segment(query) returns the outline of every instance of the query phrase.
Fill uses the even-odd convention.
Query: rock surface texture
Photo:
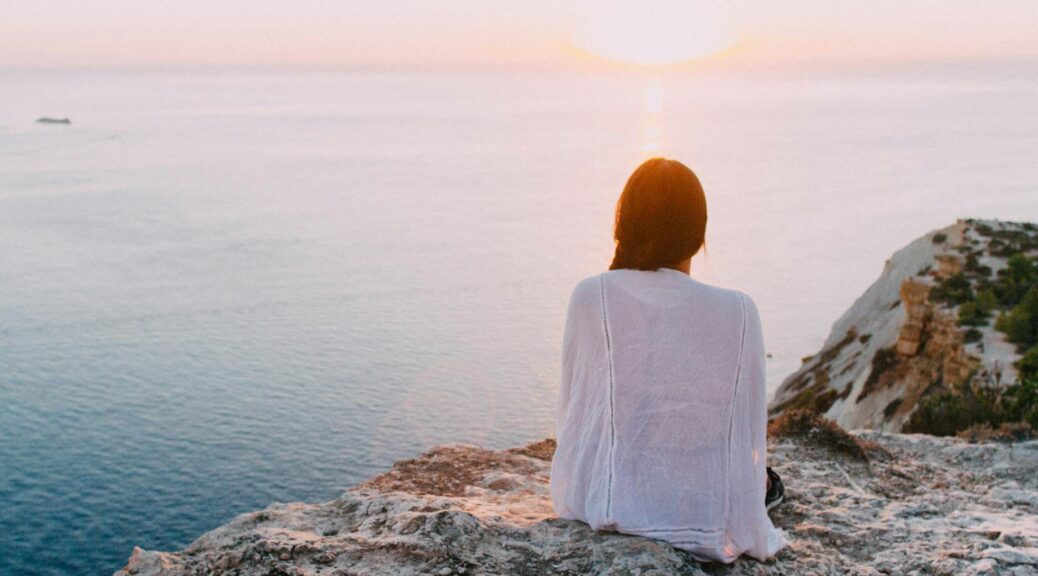
[[[632,536],[592,532],[587,525],[554,517],[548,487],[553,441],[547,440],[518,449],[493,451],[467,445],[440,446],[418,458],[397,463],[392,470],[350,490],[336,500],[320,504],[275,504],[264,510],[246,514],[202,536],[182,552],[170,553],[135,549],[126,567],[116,576],[230,574],[256,575],[475,574],[737,574],[741,575],[840,574],[993,574],[1038,575],[1038,441],[1015,444],[970,444],[957,439],[865,432],[850,441],[865,447],[859,453],[835,448],[819,429],[771,438],[769,461],[785,479],[787,501],[771,512],[776,525],[786,531],[791,544],[767,564],[743,558],[730,565],[700,564],[664,543]]]
[[[1038,238],[1038,227],[1030,224],[977,220],[961,220],[951,226],[927,234],[895,253],[886,263],[881,275],[834,325],[821,351],[805,360],[802,366],[781,384],[768,410],[772,417],[791,409],[809,408],[834,420],[847,429],[872,429],[900,432],[923,396],[941,389],[950,390],[968,384],[1003,387],[1016,382],[1014,363],[1021,358],[1014,345],[994,328],[994,315],[984,325],[976,326],[975,342],[965,342],[966,328],[959,325],[958,308],[934,301],[931,295],[936,285],[962,272],[968,255],[972,270],[981,270],[992,278],[1007,267],[1007,258],[1001,253],[1004,243],[998,237],[1009,233]]]

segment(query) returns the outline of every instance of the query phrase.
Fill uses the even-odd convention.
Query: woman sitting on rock
[[[786,543],[767,515],[767,505],[781,500],[781,484],[766,465],[766,401],[763,338],[757,307],[747,294],[704,284],[689,277],[692,258],[704,244],[707,213],[705,194],[694,172],[678,161],[656,158],[643,163],[631,176],[618,201],[615,219],[615,255],[609,271],[581,280],[572,292],[566,320],[551,488],[555,510],[560,517],[588,522],[594,529],[613,530],[667,541],[704,561],[731,562],[743,554],[765,561]]]

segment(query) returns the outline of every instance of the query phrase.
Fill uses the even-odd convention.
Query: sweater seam
[[[608,455],[607,488],[606,524],[612,524],[612,496],[614,469],[615,435],[615,404],[613,355],[607,313],[604,276],[600,276],[600,289],[603,326],[608,364],[609,421],[610,431]]]
[[[729,424],[726,457],[726,478],[725,482],[726,492],[722,525],[727,527],[730,508],[731,491],[730,486],[732,454],[732,443],[734,416],[745,347],[746,326],[747,314],[746,309],[745,296],[740,293],[740,302],[742,314],[742,324],[738,359],[731,401],[729,408]]]

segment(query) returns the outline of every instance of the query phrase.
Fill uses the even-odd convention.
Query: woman
[[[618,202],[615,220],[616,253],[609,271],[581,280],[571,294],[565,329],[562,376],[556,425],[557,447],[552,465],[551,488],[555,510],[560,517],[585,521],[593,527],[665,540],[704,561],[732,562],[743,553],[765,561],[786,543],[768,517],[765,502],[769,485],[775,493],[780,485],[769,481],[766,465],[766,401],[762,329],[755,304],[746,294],[702,284],[689,276],[691,259],[703,245],[707,218],[705,195],[695,174],[678,161],[656,158],[643,163],[631,176]]]

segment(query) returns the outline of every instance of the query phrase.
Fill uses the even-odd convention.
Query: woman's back
[[[566,320],[562,377],[556,431],[558,443],[552,471],[552,493],[558,515],[584,521],[597,529],[610,529],[666,540],[702,559],[730,562],[744,552],[764,560],[782,546],[782,537],[768,519],[764,505],[766,478],[764,467],[766,412],[763,347],[759,317],[754,303],[742,293],[708,286],[677,270],[662,268],[653,271],[618,269],[582,280],[573,291]]]

